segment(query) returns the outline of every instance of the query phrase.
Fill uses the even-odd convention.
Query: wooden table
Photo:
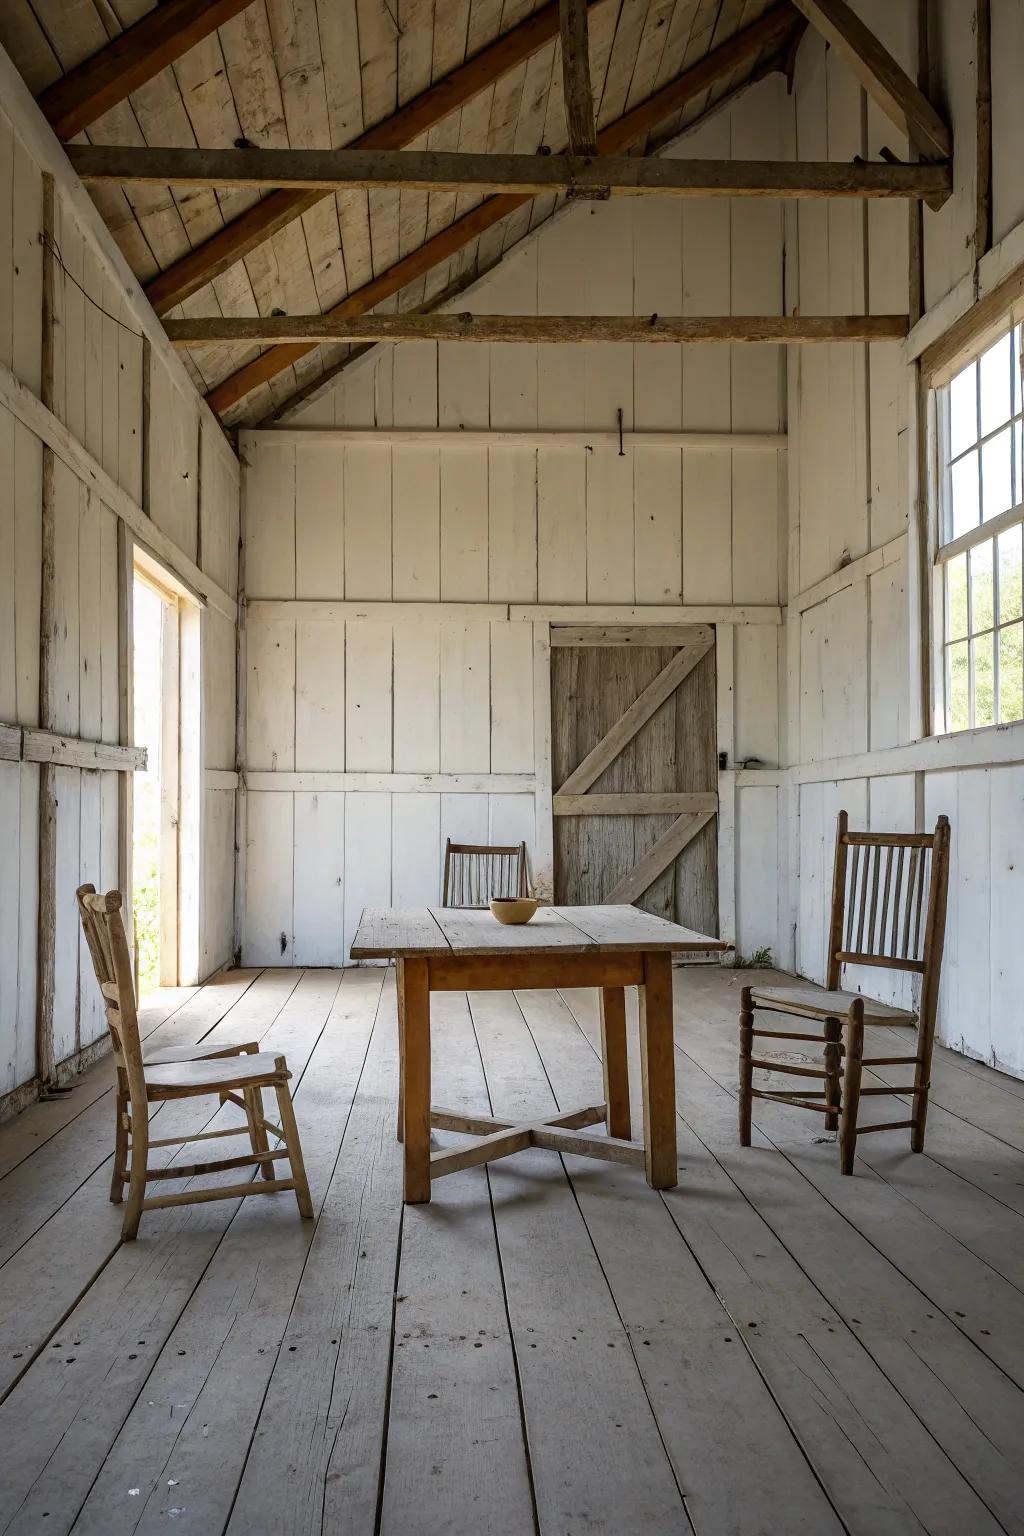
[[[396,959],[400,1048],[399,1139],[404,1141],[405,1202],[428,1203],[433,1179],[533,1146],[643,1166],[651,1188],[674,1188],[677,1178],[671,953],[721,951],[731,946],[627,905],[586,907],[541,908],[527,926],[503,926],[487,911],[446,908],[364,909],[351,951],[352,959]],[[605,1102],[519,1124],[430,1106],[430,992],[548,988],[600,987]],[[644,1118],[643,1143],[631,1140],[624,987],[638,985]],[[431,1127],[463,1132],[477,1138],[464,1148],[430,1152]],[[582,1128],[604,1122],[608,1135],[586,1135]]]

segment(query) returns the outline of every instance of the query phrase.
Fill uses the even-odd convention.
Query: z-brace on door
[[[631,902],[664,917],[709,934],[718,934],[716,685],[714,631],[709,626],[607,627],[552,629],[552,759],[556,903],[569,904]]]

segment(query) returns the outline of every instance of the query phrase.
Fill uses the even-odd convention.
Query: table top
[[[658,951],[683,952],[724,951],[732,947],[727,942],[674,924],[628,904],[569,907],[541,907],[527,925],[503,925],[487,910],[432,907],[400,908],[365,907],[350,951],[353,959],[374,959],[457,954],[478,955],[515,952],[527,954]]]

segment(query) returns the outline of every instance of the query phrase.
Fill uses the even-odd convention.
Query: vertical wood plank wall
[[[914,383],[896,345],[840,345],[792,350],[789,360],[790,492],[789,590],[803,593],[851,559],[892,544],[891,563],[802,612],[791,602],[787,629],[789,762],[802,766],[896,747],[921,737],[913,542],[908,525],[916,450],[910,423]],[[1024,763],[941,772],[863,775],[802,784],[791,789],[793,893],[788,925],[796,938],[790,961],[802,974],[823,982],[836,813],[847,808],[853,825],[908,830],[949,814],[953,829],[953,853],[939,1035],[951,1046],[1024,1076],[1024,1034],[1019,1023],[1024,957],[1011,928],[1024,908]],[[787,303],[810,312],[902,311],[908,307],[907,210],[893,203],[843,204],[800,202],[786,209]],[[938,214],[924,214],[925,306],[934,307],[974,272],[974,7],[954,0],[932,7],[932,62],[935,87],[953,116],[956,193]],[[800,49],[793,100],[787,103],[788,149],[802,158],[848,159],[888,146],[901,158],[908,148],[832,52],[809,32]],[[1019,156],[1020,101],[1008,78],[994,92],[994,222],[998,240],[1024,216],[1024,185]],[[910,72],[916,71],[915,7],[863,0],[857,10]],[[994,7],[993,66],[1005,76],[1024,41],[1024,9],[1013,4]],[[893,1002],[911,996],[908,977],[888,994]],[[878,996],[878,974],[860,981]]]
[[[233,454],[209,418],[202,422],[198,397],[180,387],[159,355],[151,354],[149,506],[143,484],[145,344],[124,293],[57,188],[54,236],[59,252],[55,282],[53,412],[109,475],[189,557],[231,594],[237,579],[239,469]],[[88,741],[119,742],[118,517],[57,457],[54,462],[54,729]],[[85,880],[107,888],[118,884],[118,773],[57,766],[54,772],[56,799],[56,929],[54,951],[54,1061],[58,1066],[105,1035],[106,1026],[79,929],[74,891]],[[0,723],[39,726],[42,443],[26,425],[0,405]],[[0,1099],[32,1081],[36,1071],[37,939],[39,883],[39,766],[0,760]],[[0,112],[0,361],[30,392],[40,393],[42,322],[42,172],[7,116]],[[205,791],[199,965],[205,975],[231,959],[234,846],[234,790]],[[210,606],[202,616],[205,764],[210,768],[234,770],[235,626]]]
[[[535,843],[535,685],[533,624],[484,616],[417,620],[322,616],[310,623],[273,600],[504,604],[778,604],[785,455],[772,452],[552,447],[437,448],[421,445],[276,442],[273,430],[244,435],[247,634],[247,901],[243,953],[245,963],[337,964],[344,959],[363,903],[437,901],[444,839],[528,841],[534,881],[549,891],[550,870]],[[321,427],[614,429],[620,407],[625,429],[781,430],[784,377],[780,348],[405,344],[377,353],[283,425]],[[481,312],[705,313],[780,312],[783,295],[781,208],[768,202],[622,200],[578,206],[536,235],[459,303]],[[735,660],[731,757],[778,765],[779,626],[761,623],[737,627],[726,639]],[[740,900],[741,950],[778,944],[777,790],[773,781],[738,791],[738,857],[764,868]],[[771,79],[684,144],[687,155],[772,155],[779,140],[784,86]],[[286,774],[316,772],[526,775],[520,794],[295,789]]]

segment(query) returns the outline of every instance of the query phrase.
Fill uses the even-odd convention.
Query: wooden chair
[[[122,897],[116,890],[100,895],[88,884],[77,891],[82,922],[104,1003],[114,1051],[118,1110],[111,1201],[120,1204],[126,1182],[129,1192],[122,1229],[124,1239],[135,1239],[142,1211],[184,1204],[293,1190],[302,1216],[311,1219],[313,1212],[289,1088],[290,1074],[284,1057],[260,1052],[254,1043],[221,1047],[204,1057],[197,1047],[175,1048],[142,1056],[131,962],[121,911]],[[246,1114],[246,1125],[185,1137],[149,1138],[149,1105],[165,1100],[214,1095],[238,1105]],[[247,1133],[252,1153],[201,1163],[152,1168],[148,1164],[149,1148]],[[235,1183],[146,1198],[146,1186],[150,1180],[187,1178],[258,1164],[264,1181]],[[273,1088],[277,1096],[281,1128],[265,1119],[262,1089]],[[275,1178],[274,1160],[288,1158],[291,1177]],[[268,1131],[281,1141],[280,1148],[270,1149]]]
[[[847,812],[838,816],[826,990],[799,986],[742,988],[740,1024],[740,1141],[750,1146],[752,1099],[767,1099],[824,1114],[826,1129],[839,1131],[841,1173],[852,1175],[858,1131],[858,1108],[862,1095],[911,1094],[911,1119],[863,1126],[861,1134],[888,1129],[910,1128],[912,1151],[923,1151],[945,923],[949,861],[950,829],[947,817],[939,817],[933,834],[849,832]],[[881,967],[921,975],[920,1005],[916,1014],[840,988],[844,964]],[[823,1043],[824,1069],[754,1059],[753,1038]],[[865,1024],[917,1026],[914,1054],[863,1058]],[[823,1090],[781,1092],[753,1087],[753,1072],[758,1069],[824,1080]],[[756,1010],[794,1015],[823,1023],[822,1035],[754,1027]],[[913,1085],[861,1087],[862,1067],[902,1065],[914,1067]]]
[[[450,837],[446,843],[443,879],[442,906],[460,908],[486,908],[492,897],[526,896],[528,891],[526,845],[495,846],[452,843]]]

